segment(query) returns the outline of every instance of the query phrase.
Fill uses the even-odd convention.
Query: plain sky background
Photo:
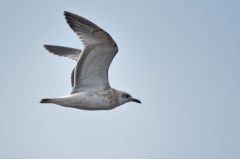
[[[23,1],[15,0],[0,0],[0,47],[1,51],[0,66],[1,75],[0,94],[1,98],[0,123],[0,159],[7,159],[161,159],[240,159],[240,38],[240,2],[236,0],[151,0],[139,1],[121,0],[117,1],[105,0],[59,0],[45,1],[27,0]],[[55,97],[65,95],[71,91],[70,82],[70,74],[74,64],[71,60],[49,54],[41,45],[46,44],[55,44],[73,47],[82,48],[82,44],[66,23],[63,14],[65,10],[78,14],[91,20],[112,35],[119,47],[119,51],[111,66],[109,76],[112,87],[131,93],[135,97],[141,99],[143,104],[129,103],[110,111],[86,111],[47,104],[39,104],[40,99],[44,97]]]

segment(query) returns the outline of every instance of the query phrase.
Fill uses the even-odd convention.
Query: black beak
[[[135,98],[132,98],[131,101],[141,104],[141,101]]]

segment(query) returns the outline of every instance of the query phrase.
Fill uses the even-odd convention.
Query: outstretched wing
[[[77,62],[81,53],[81,50],[67,47],[52,45],[44,45],[44,46],[47,50],[55,55],[66,57]],[[74,85],[74,73],[75,67],[72,71],[71,76],[71,84],[73,88]]]
[[[79,58],[75,68],[74,75],[74,85],[72,93],[83,91],[100,90],[110,87],[108,76],[108,70],[111,63],[118,50],[117,46],[115,42],[109,34],[99,27],[93,23],[86,19],[80,16],[68,12],[64,12],[65,17],[69,25],[75,33],[79,36],[83,43],[85,47]]]
[[[81,52],[81,50],[67,47],[62,46],[50,45],[44,45],[45,48],[50,52],[56,55],[66,57],[75,61],[78,61],[79,56]]]

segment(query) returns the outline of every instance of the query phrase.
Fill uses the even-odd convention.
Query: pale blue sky
[[[1,54],[0,63],[1,78],[0,145],[0,159],[7,159],[122,159],[240,159],[240,71],[240,2],[236,0],[181,0],[137,1],[83,0],[22,1],[12,0],[1,0],[0,5],[0,43]],[[143,104],[128,103],[111,111],[97,111],[93,112],[67,108],[54,105],[42,105],[38,103],[42,97],[56,97],[70,93],[70,75],[73,63],[66,59],[49,54],[41,45],[46,44],[55,44],[73,47],[82,48],[82,44],[66,23],[63,14],[65,10],[78,14],[91,20],[111,34],[119,46],[119,52],[111,65],[109,77],[113,87],[130,93],[141,100]]]

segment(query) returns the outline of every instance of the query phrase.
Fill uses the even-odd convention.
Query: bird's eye
[[[127,94],[124,94],[125,99],[126,98],[129,98],[131,96]]]

